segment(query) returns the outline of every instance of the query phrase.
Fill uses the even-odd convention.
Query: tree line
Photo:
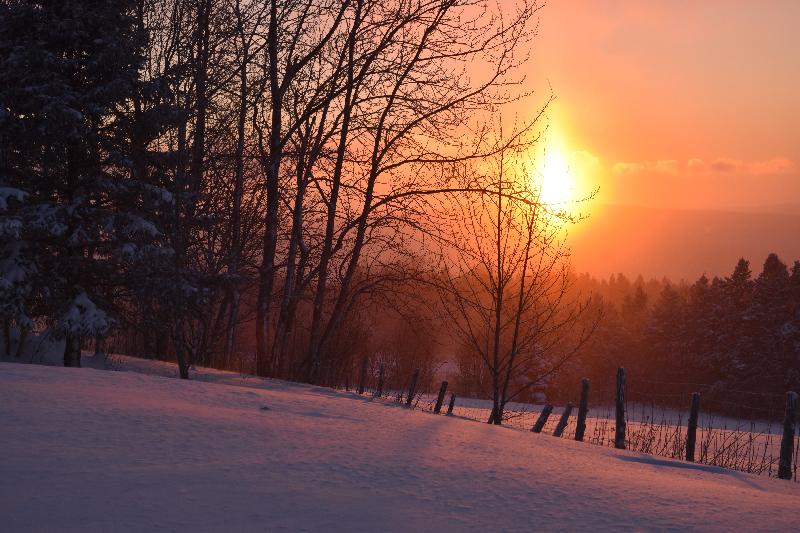
[[[580,377],[590,377],[601,388],[611,390],[614,371],[617,366],[625,366],[629,371],[631,384],[639,381],[637,397],[659,403],[673,403],[685,408],[689,392],[700,391],[720,400],[719,411],[733,412],[735,405],[772,405],[763,396],[749,396],[753,393],[777,397],[774,414],[781,413],[780,402],[784,391],[800,388],[800,261],[795,261],[790,268],[774,253],[768,255],[761,268],[754,273],[747,259],[740,259],[728,276],[710,278],[704,274],[692,283],[673,283],[666,279],[646,281],[641,278],[631,281],[621,274],[601,281],[584,276],[577,284],[596,294],[596,303],[603,307],[603,316],[592,339],[570,364],[571,368],[550,386],[554,395],[569,395]]]

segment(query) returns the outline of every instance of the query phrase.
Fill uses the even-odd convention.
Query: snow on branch
[[[8,210],[8,203],[10,199],[14,199],[19,202],[23,202],[27,197],[28,193],[20,189],[15,188],[11,187],[0,187],[0,210]]]
[[[89,298],[85,291],[81,291],[75,297],[67,310],[58,322],[56,329],[59,333],[64,334],[96,336],[102,335],[108,331],[113,324],[113,320]]]

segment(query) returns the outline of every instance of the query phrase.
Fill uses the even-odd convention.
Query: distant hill
[[[776,212],[735,212],[668,209],[613,205],[599,206],[591,216],[571,233],[570,242],[573,252],[573,262],[577,271],[603,276],[618,272],[633,275],[693,280],[705,272],[708,276],[729,274],[738,258],[742,256],[751,261],[754,273],[759,272],[768,253],[775,252],[787,263],[800,259],[800,207],[788,204]]]

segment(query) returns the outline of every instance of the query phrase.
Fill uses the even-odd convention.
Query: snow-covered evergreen
[[[6,2],[0,4],[0,207],[0,314],[17,328],[28,329],[34,320],[43,320],[55,334],[65,338],[64,365],[80,364],[80,342],[85,336],[103,335],[113,323],[114,303],[128,271],[161,233],[152,218],[159,205],[159,187],[133,175],[129,144],[131,121],[126,118],[131,100],[140,90],[143,36],[136,28],[132,2],[125,0],[90,1]]]

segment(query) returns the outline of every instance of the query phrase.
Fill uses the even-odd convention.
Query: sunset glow
[[[800,500],[800,99],[800,0],[495,0],[264,1],[260,0],[0,0],[0,429],[0,511],[2,531],[309,531],[314,532],[795,531]]]
[[[550,206],[561,208],[567,204],[577,200],[574,180],[567,160],[559,150],[552,149],[547,151],[542,164],[538,169],[538,179],[534,177],[534,186],[539,194],[541,202]]]
[[[800,3],[786,0],[755,2],[709,0],[697,3],[564,0],[548,4],[542,13],[542,26],[534,46],[537,56],[527,71],[539,94],[552,92],[556,99],[548,108],[548,123],[570,147],[559,156],[568,163],[570,181],[578,183],[571,199],[599,188],[597,196],[587,207],[591,219],[579,229],[571,243],[576,269],[600,276],[622,271],[631,275],[684,277],[691,279],[701,274],[726,276],[738,257],[759,258],[776,251],[781,257],[796,257],[800,251],[795,235],[800,228],[800,163],[796,127],[800,114],[795,95],[800,78],[795,52],[800,44],[794,22],[800,14]],[[548,203],[568,198],[565,182],[546,174],[542,196]]]

